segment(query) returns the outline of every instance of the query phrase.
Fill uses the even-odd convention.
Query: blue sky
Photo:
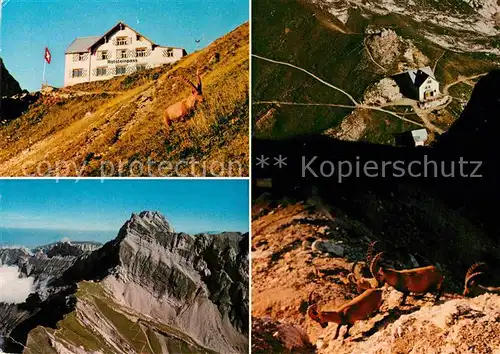
[[[108,239],[114,237],[119,229],[134,211],[138,213],[145,210],[160,211],[178,232],[196,233],[204,231],[234,231],[247,232],[249,228],[248,180],[175,180],[171,179],[157,180],[100,180],[96,179],[75,181],[71,180],[42,180],[38,179],[24,180],[0,179],[0,228],[18,228],[64,230],[104,231],[111,231],[103,234]],[[36,244],[42,244],[57,241],[53,239],[38,240]],[[94,241],[106,241],[101,238]]]
[[[123,21],[142,34],[161,45],[184,47],[190,53],[196,50],[195,39],[202,39],[200,49],[248,20],[249,16],[249,0],[118,0],[114,1],[104,0],[11,0],[2,8],[0,54],[4,61],[6,67],[23,88],[32,91],[40,89],[42,79],[44,47],[50,47],[53,62],[47,66],[46,79],[50,85],[62,86],[64,77],[64,51],[75,38],[103,34],[119,21]]]

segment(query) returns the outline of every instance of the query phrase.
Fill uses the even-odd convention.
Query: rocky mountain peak
[[[171,234],[175,232],[173,228],[163,215],[159,212],[155,211],[144,211],[138,214],[134,212],[128,221],[121,228],[118,235],[118,239],[121,239],[130,234],[140,236],[141,238],[150,237],[156,238],[160,235],[165,234]]]
[[[186,334],[200,344],[219,353],[241,353],[247,350],[249,288],[248,234],[229,232],[218,234],[200,234],[195,236],[184,233],[176,233],[164,216],[160,212],[144,211],[130,217],[121,228],[115,239],[92,251],[79,254],[72,244],[62,242],[52,245],[31,256],[24,256],[21,251],[0,256],[19,266],[22,274],[35,276],[35,288],[43,303],[27,311],[21,319],[13,310],[7,316],[10,320],[9,328],[0,329],[0,334],[20,331],[27,334],[31,327],[30,316],[34,316],[39,306],[45,308],[51,298],[57,295],[57,299],[64,299],[67,294],[74,295],[78,283],[85,281],[101,284],[118,303],[142,315],[150,317],[174,327]],[[65,313],[72,312],[74,307],[66,308]],[[50,321],[51,326],[61,319]]]

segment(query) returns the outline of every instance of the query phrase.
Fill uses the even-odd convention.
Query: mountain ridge
[[[92,252],[85,252],[78,256],[55,257],[49,258],[44,255],[37,256],[56,267],[56,276],[41,278],[46,289],[37,292],[28,303],[17,306],[17,312],[9,305],[11,315],[21,320],[12,328],[4,328],[2,336],[12,335],[21,342],[29,343],[42,334],[52,351],[58,345],[70,350],[81,346],[96,347],[116,353],[127,352],[128,345],[138,345],[124,334],[127,345],[111,345],[116,339],[112,328],[108,328],[105,333],[93,333],[99,338],[89,342],[74,339],[60,338],[51,333],[53,328],[58,328],[55,333],[71,331],[75,327],[65,327],[70,318],[88,331],[98,331],[96,325],[101,321],[131,316],[155,333],[162,343],[166,341],[163,326],[170,328],[169,333],[178,333],[175,338],[187,337],[179,342],[206,352],[229,353],[246,352],[248,344],[248,235],[237,233],[194,236],[175,232],[163,215],[156,212],[144,212],[132,215],[123,225],[115,238]],[[51,321],[39,319],[44,329],[34,325],[33,318],[42,317],[43,311],[51,300],[68,304],[62,314]],[[90,306],[99,314],[94,317],[85,319],[86,308]],[[20,269],[24,275],[35,274],[26,267]],[[123,329],[119,320],[112,327],[119,331]],[[10,342],[10,349],[17,346]],[[36,301],[33,297],[41,297]]]

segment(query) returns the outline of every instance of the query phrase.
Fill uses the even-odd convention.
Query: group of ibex
[[[379,253],[372,258],[374,242],[369,246],[368,257],[370,264],[370,272],[374,278],[365,278],[360,274],[350,273],[347,278],[351,283],[355,284],[360,291],[365,290],[362,294],[333,311],[320,311],[313,299],[313,292],[309,297],[309,307],[307,312],[309,317],[320,324],[324,329],[330,321],[338,324],[334,339],[338,337],[341,326],[347,325],[347,337],[350,327],[357,321],[367,319],[379,310],[382,303],[382,285],[387,284],[404,294],[401,304],[405,303],[407,297],[410,293],[422,295],[429,293],[436,293],[435,301],[438,301],[444,289],[443,284],[445,278],[435,266],[431,266],[402,270],[397,270],[379,265],[384,252]],[[486,265],[483,263],[477,263],[469,268],[465,278],[464,296],[476,296],[487,292],[500,294],[500,287],[486,287],[477,283],[477,278],[484,273],[477,270]]]

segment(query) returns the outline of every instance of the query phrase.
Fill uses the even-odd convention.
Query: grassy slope
[[[363,46],[364,30],[368,25],[391,28],[404,38],[412,40],[415,44],[433,63],[440,57],[436,70],[436,76],[444,86],[461,76],[469,76],[489,71],[498,66],[492,57],[482,54],[446,52],[442,57],[443,49],[425,39],[418,31],[424,27],[431,28],[431,24],[419,24],[410,17],[391,14],[368,19],[363,17],[356,10],[351,11],[349,20],[345,26],[339,25],[337,20],[326,13],[299,0],[271,0],[264,2],[254,0],[253,47],[254,54],[292,63],[308,70],[329,82],[347,91],[357,99],[361,99],[367,87],[385,76],[370,60]],[[306,75],[293,69],[265,62],[259,59],[253,59],[253,97],[255,101],[285,101],[306,102],[349,103],[345,96],[325,86]],[[326,107],[298,107],[280,106],[273,117],[276,121],[272,128],[257,129],[256,133],[258,137],[279,139],[301,134],[320,133],[327,129],[338,125],[350,110]],[[392,121],[389,135],[409,129],[407,123],[395,122],[395,117],[379,112],[373,114],[373,126],[368,129],[363,139],[373,142],[384,143],[388,141],[386,132],[376,133],[382,119]],[[253,122],[268,111],[271,105],[254,105],[253,110]],[[456,113],[456,106],[455,111],[448,113],[456,119],[461,111]],[[463,12],[468,9],[459,9]],[[329,24],[334,23],[336,28]]]
[[[96,283],[81,282],[77,294],[78,302],[84,302],[91,307],[93,312],[99,313],[114,330],[120,340],[116,343],[124,352],[133,347],[134,352],[138,353],[157,354],[162,353],[159,337],[165,338],[169,351],[177,353],[198,353],[217,354],[197,345],[190,337],[167,325],[155,322],[148,318],[141,319],[140,323],[136,318],[138,314],[130,314],[127,310],[122,308],[114,302],[100,285]],[[50,344],[49,335],[55,337],[58,343],[69,349],[73,346],[82,348],[88,352],[100,351],[106,353],[111,353],[115,352],[107,339],[85,326],[81,319],[82,314],[78,314],[78,310],[69,314],[57,324],[57,329],[38,327],[30,332],[24,353],[56,353]],[[143,325],[147,328],[142,329]]]
[[[382,78],[371,69],[371,65],[363,50],[363,36],[359,34],[344,34],[324,26],[323,22],[312,15],[312,9],[294,0],[253,1],[253,20],[252,49],[255,54],[291,63],[307,69],[325,80],[345,89],[357,99],[361,98],[367,84]],[[327,87],[303,73],[257,59],[253,59],[253,97],[255,101],[277,100],[281,101],[316,102],[351,104],[345,95]],[[277,122],[272,132],[256,132],[262,137],[282,138],[295,134],[319,132],[338,124],[349,111],[345,109],[318,107],[288,107],[278,109]],[[269,107],[258,105],[253,108],[254,118],[263,114]]]
[[[152,169],[154,175],[204,174],[200,166],[193,170],[185,164],[174,173],[166,162],[163,169],[156,167],[160,161],[169,161],[173,166],[181,160],[193,159],[201,163],[237,161],[235,165],[241,166],[241,174],[248,174],[248,79],[249,25],[244,24],[207,47],[184,58],[175,64],[101,82],[81,84],[71,87],[71,91],[82,91],[89,94],[81,97],[64,98],[64,91],[58,91],[55,98],[47,96],[34,105],[21,117],[0,128],[0,175],[49,174],[55,175],[56,161],[68,161],[77,165],[84,175],[99,175],[103,161],[111,161],[115,166],[115,170],[105,169],[107,174],[131,175],[130,164],[135,161],[146,163],[149,159],[156,163]],[[174,75],[183,75],[192,80],[197,67],[202,69],[205,101],[187,123],[176,124],[167,131],[163,121],[163,113],[168,106],[188,96],[190,88],[174,79]],[[70,169],[60,169],[59,174],[76,175],[72,164]],[[214,168],[212,175],[228,175],[227,171]],[[209,60],[217,51],[220,55],[220,61],[214,63]],[[37,162],[46,161],[51,165],[41,165],[37,172]],[[140,175],[137,167],[131,174]],[[233,176],[240,171],[234,168]],[[123,168],[121,173],[118,164]],[[145,169],[141,175],[147,174]]]

